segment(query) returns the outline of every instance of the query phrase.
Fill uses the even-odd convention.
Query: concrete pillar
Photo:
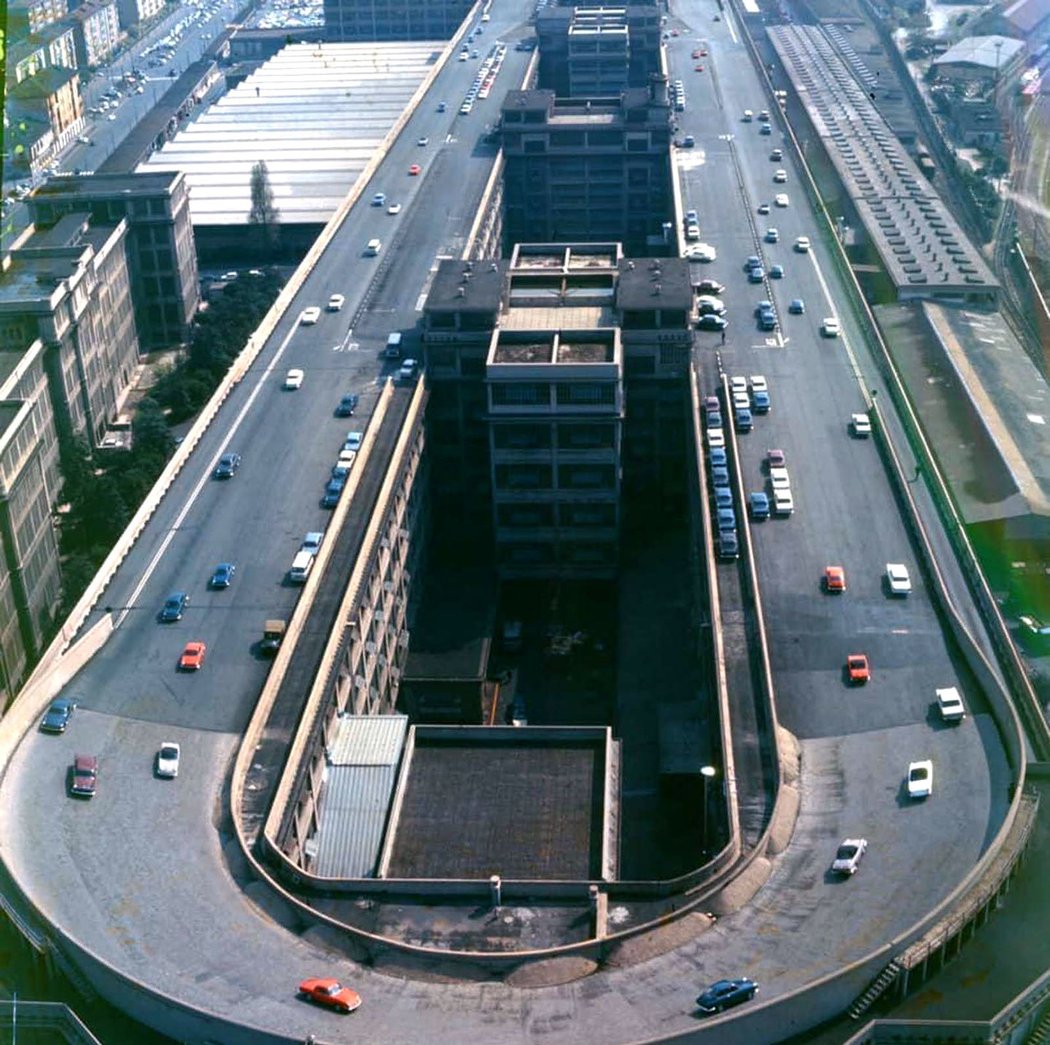
[[[502,885],[500,875],[492,875],[490,878],[490,893],[492,906],[497,908],[502,906]]]

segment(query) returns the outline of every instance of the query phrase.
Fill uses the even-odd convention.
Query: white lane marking
[[[177,516],[157,551],[146,567],[139,582],[133,590],[124,609],[119,614],[114,624],[114,629],[119,628],[137,601],[149,579],[199,496],[205,484],[212,480],[212,474],[219,458],[226,450],[261,390],[264,382],[271,374],[298,327],[293,325],[274,355],[272,362],[263,370],[254,388],[229,429],[228,436],[211,461],[192,491],[183,508]]]

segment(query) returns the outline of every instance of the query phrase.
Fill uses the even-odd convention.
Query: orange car
[[[851,654],[847,656],[846,665],[850,682],[856,684],[863,684],[868,682],[870,678],[870,672],[868,660],[865,654]]]
[[[408,172],[410,176],[416,176],[420,175],[421,171],[421,166],[418,164],[412,164],[409,168]]]
[[[182,670],[193,671],[199,670],[203,665],[206,651],[206,644],[198,641],[190,641],[185,647],[179,662],[179,667]]]
[[[334,1009],[345,1014],[354,1011],[361,1005],[362,999],[357,992],[340,984],[337,980],[330,978],[315,978],[302,981],[298,988],[298,996],[312,1001],[320,1005]]]
[[[844,569],[840,566],[826,566],[824,574],[824,580],[825,590],[830,593],[837,593],[846,591],[846,582]]]

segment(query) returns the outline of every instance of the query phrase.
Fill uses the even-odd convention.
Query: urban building
[[[615,96],[628,87],[647,88],[651,76],[661,72],[661,11],[655,4],[621,6],[546,6],[537,13],[536,28],[539,45],[538,88],[552,90],[560,97]]]
[[[69,9],[68,0],[10,0],[7,6],[7,27],[9,38],[18,39],[25,37],[32,33],[38,33],[47,26],[56,23],[66,17]]]
[[[60,604],[61,586],[57,540],[51,518],[61,487],[58,452],[58,440],[45,366],[45,345],[37,338],[24,349],[0,349],[0,708],[5,708],[25,680],[34,661],[50,637],[52,625]],[[5,317],[1,322],[5,342],[10,331]]]
[[[664,239],[663,224],[674,211],[671,178],[671,116],[665,76],[653,76],[647,89],[630,87],[617,98],[557,99],[553,90],[508,91],[501,110],[501,130],[505,164],[503,184],[503,238],[505,252],[516,242],[621,242],[628,254],[667,253],[673,245]]]
[[[996,35],[964,38],[932,61],[932,66],[938,80],[950,81],[958,83],[975,82],[991,85],[1016,77],[1028,53],[1023,41],[1009,37]]]
[[[73,69],[54,66],[40,69],[12,86],[5,101],[6,141],[16,168],[38,174],[52,152],[63,148],[82,131],[84,123],[83,107],[77,74]]]
[[[163,9],[165,5],[165,0],[117,0],[118,17],[120,26],[126,30],[147,22],[156,17]]]
[[[684,385],[689,363],[693,294],[687,261],[680,259],[625,259],[622,244],[523,244],[515,247],[509,262],[441,261],[423,310],[426,365],[432,393],[427,418],[435,530],[441,518],[455,518],[457,528],[490,536],[500,577],[609,578],[617,569],[623,487],[641,495],[678,486],[687,442],[684,427]],[[477,514],[486,508],[491,516],[484,531]]]
[[[145,173],[55,176],[34,191],[27,201],[35,224],[48,227],[70,212],[89,212],[96,221],[112,222],[126,219],[129,229],[126,242],[128,270],[131,274],[131,290],[139,346],[145,351],[186,343],[199,303],[199,278],[189,206],[189,191],[181,172],[161,171]]]
[[[11,350],[39,339],[45,344],[51,398],[60,424],[95,447],[101,445],[107,427],[116,417],[138,361],[138,343],[134,327],[124,243],[128,227],[124,219],[110,225],[93,224],[85,214],[69,214],[48,230],[38,230],[4,258],[0,281],[1,350]]]
[[[93,69],[104,63],[116,50],[123,37],[116,0],[84,0],[69,16],[74,30],[79,68],[84,70]]]
[[[410,0],[324,0],[325,37],[330,42],[387,41],[398,40],[441,40],[450,38],[458,29],[472,6],[465,0],[424,0],[415,4]]]
[[[10,45],[7,55],[7,68],[13,71],[13,81],[17,84],[44,69],[54,67],[77,69],[77,56],[73,28],[68,24],[48,25],[29,36],[15,40]]]

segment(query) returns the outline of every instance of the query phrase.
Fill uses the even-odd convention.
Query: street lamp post
[[[707,853],[707,832],[708,810],[708,790],[709,782],[715,777],[717,772],[714,766],[708,765],[703,765],[700,770],[702,779],[702,817],[701,840],[702,852]]]

